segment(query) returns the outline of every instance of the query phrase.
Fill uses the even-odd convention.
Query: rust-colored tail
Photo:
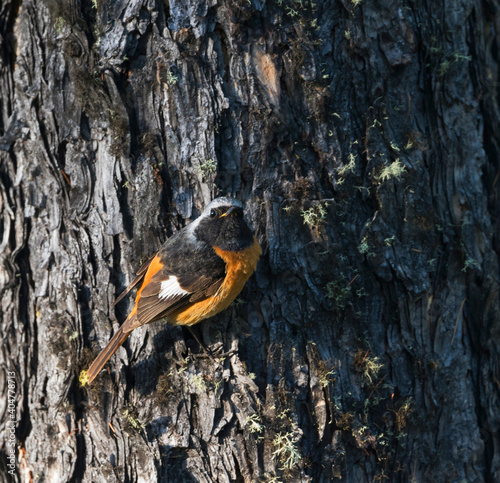
[[[85,376],[85,384],[88,384],[92,382],[104,366],[111,357],[124,342],[130,334],[132,330],[130,322],[132,320],[127,320],[119,329],[91,365],[88,370]]]

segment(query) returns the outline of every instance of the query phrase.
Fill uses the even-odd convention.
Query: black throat
[[[241,251],[254,244],[254,238],[250,229],[242,217],[230,216],[220,218],[216,220],[207,219],[201,221],[195,231],[195,236],[200,240],[205,242],[211,246],[226,251]]]

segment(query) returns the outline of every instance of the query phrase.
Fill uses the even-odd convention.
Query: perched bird
[[[240,292],[248,279],[255,270],[262,251],[257,240],[244,220],[242,204],[238,201],[227,197],[221,197],[212,201],[198,218],[166,241],[158,253],[138,271],[136,276],[127,288],[116,300],[115,304],[128,294],[133,287],[139,286],[134,307],[123,324],[94,361],[81,379],[83,384],[92,382],[102,368],[135,328],[163,318],[171,324],[189,326],[215,315],[228,307]]]

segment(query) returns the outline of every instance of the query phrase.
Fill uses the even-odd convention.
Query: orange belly
[[[248,279],[255,270],[262,251],[257,239],[254,236],[254,244],[244,250],[237,252],[225,251],[215,247],[216,253],[226,262],[226,275],[222,284],[214,296],[196,303],[168,316],[167,320],[171,323],[178,325],[192,325],[197,323],[204,319],[211,317],[222,311],[230,305],[241,291],[244,285]]]

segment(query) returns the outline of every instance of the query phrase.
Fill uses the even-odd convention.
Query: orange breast
[[[167,321],[179,325],[193,325],[220,312],[229,306],[241,291],[244,285],[248,279],[255,270],[262,251],[255,236],[253,245],[241,251],[237,252],[225,251],[215,247],[215,252],[226,262],[226,275],[222,284],[214,296],[196,303],[180,311],[169,316]]]

